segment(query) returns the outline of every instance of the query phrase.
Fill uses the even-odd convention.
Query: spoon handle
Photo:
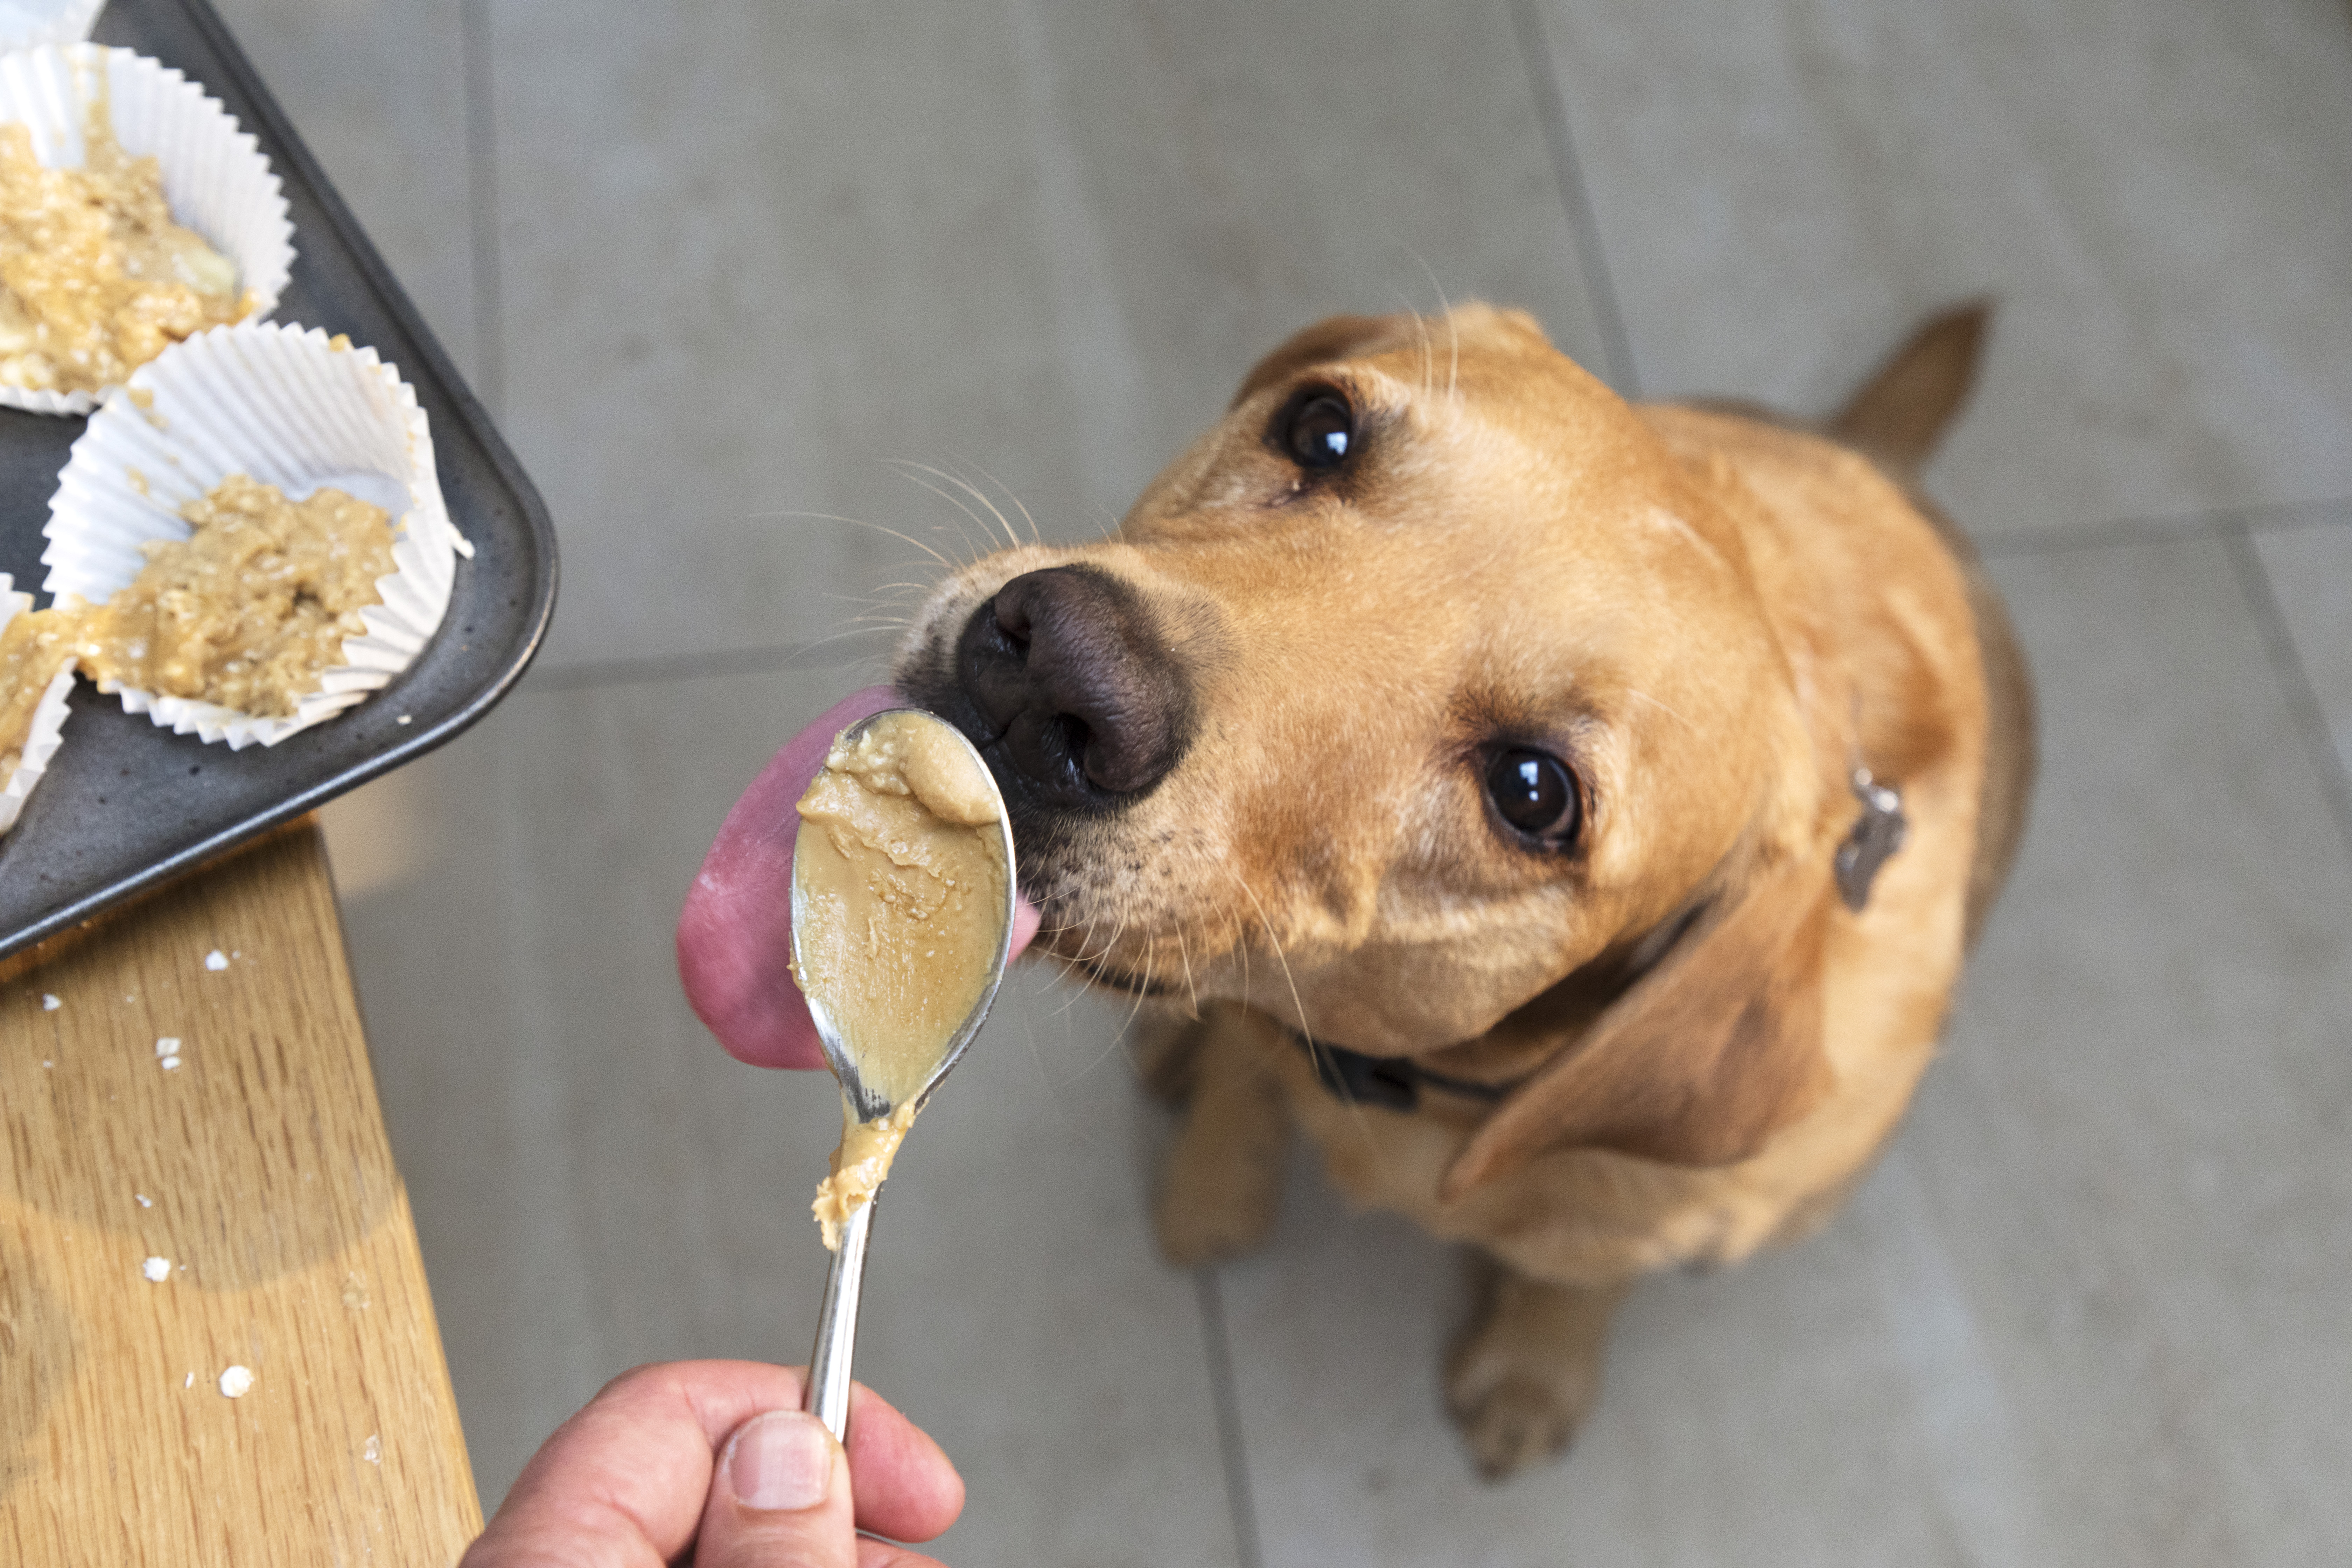
[[[803,1410],[817,1415],[836,1439],[845,1441],[865,1261],[875,1201],[870,1200],[855,1209],[844,1222],[839,1244],[829,1268],[805,1391]]]

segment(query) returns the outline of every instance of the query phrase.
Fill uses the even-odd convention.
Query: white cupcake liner
[[[26,123],[36,155],[46,167],[79,167],[85,160],[84,125],[88,101],[102,78],[115,138],[131,155],[157,157],[173,220],[198,235],[236,265],[241,286],[256,301],[247,322],[259,322],[274,311],[291,275],[293,230],[280,182],[252,136],[220,104],[179,71],[130,50],[78,42],[0,55],[0,121]],[[96,408],[99,399],[89,392],[33,391],[0,384],[0,404],[46,414],[83,414]]]
[[[0,49],[16,50],[47,45],[68,45],[87,39],[106,0],[0,0]]]
[[[262,718],[206,702],[120,688],[125,709],[208,742],[272,745],[359,702],[413,664],[446,614],[457,553],[473,553],[447,518],[427,422],[412,388],[371,349],[336,348],[319,329],[241,323],[196,334],[132,374],[129,391],[112,390],[71,449],[45,526],[46,591],[101,604],[144,568],[142,542],[192,533],[179,510],[236,473],[275,486],[296,500],[328,484],[384,508],[400,531],[394,543],[394,572],[376,583],[384,603],[361,612],[368,632],[342,642],[345,664],[324,670],[321,689],[302,699],[291,718]]]
[[[12,829],[29,794],[44,774],[48,762],[62,743],[62,728],[69,711],[67,700],[74,682],[74,662],[69,660],[45,689],[20,753],[20,763],[0,783],[0,836]],[[11,574],[0,573],[0,631],[18,614],[31,611],[32,595],[14,591]]]

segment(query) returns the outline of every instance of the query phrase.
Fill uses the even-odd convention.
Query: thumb
[[[698,1540],[696,1568],[855,1568],[858,1553],[849,1469],[843,1449],[816,1417],[800,1411],[776,1410],[752,1417],[732,1434],[717,1466]]]

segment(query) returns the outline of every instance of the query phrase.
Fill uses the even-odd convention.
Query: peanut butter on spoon
[[[979,754],[953,726],[918,710],[888,710],[842,731],[799,804],[793,875],[793,969],[843,1093],[844,1135],[813,1206],[827,1247],[836,1253],[809,1388],[810,1404],[839,1435],[846,1401],[848,1350],[871,1205],[913,1120],[983,1022],[1009,957],[1014,910],[1013,847],[1002,800]],[[838,1381],[838,1410],[827,1411],[827,1381]]]

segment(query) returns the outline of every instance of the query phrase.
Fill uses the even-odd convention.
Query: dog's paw
[[[1456,1346],[1446,1365],[1445,1402],[1481,1474],[1497,1480],[1568,1447],[1598,1394],[1603,1349],[1610,1318],[1623,1287],[1580,1289],[1546,1284],[1507,1274],[1492,1280],[1486,1315]]]
[[[1198,1102],[1167,1157],[1155,1211],[1155,1229],[1161,1255],[1173,1266],[1188,1268],[1240,1256],[1261,1246],[1272,1230],[1278,1209],[1285,1140],[1281,1129],[1238,1130],[1229,1125],[1203,1127]]]
[[[1186,1269],[1238,1258],[1262,1247],[1272,1228],[1275,1205],[1199,1207],[1169,1199],[1164,1194],[1155,1217],[1155,1230],[1160,1254],[1171,1266]]]
[[[1465,1405],[1449,1400],[1450,1411],[1481,1475],[1490,1480],[1502,1480],[1535,1461],[1559,1454],[1570,1446],[1584,1411],[1580,1404],[1572,1408],[1563,1403],[1556,1390],[1532,1381],[1512,1378],[1494,1386]]]
[[[1267,1237],[1276,1216],[1291,1132],[1289,1112],[1269,1057],[1283,1047],[1275,1026],[1261,1017],[1228,1005],[1211,1005],[1189,1030],[1189,1100],[1181,1124],[1164,1159],[1154,1221],[1161,1252],[1170,1262],[1186,1268],[1251,1251]]]
[[[1146,1014],[1136,1021],[1130,1057],[1144,1090],[1155,1100],[1167,1105],[1181,1104],[1191,1096],[1206,1037],[1205,1019]]]

